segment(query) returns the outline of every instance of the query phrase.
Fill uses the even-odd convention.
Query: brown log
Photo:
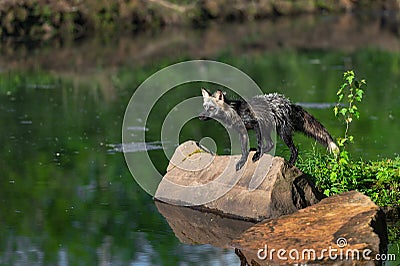
[[[387,233],[385,215],[367,196],[355,191],[351,191],[324,199],[319,203],[301,210],[293,214],[274,219],[264,221],[250,228],[237,239],[233,241],[233,246],[239,249],[250,265],[301,264],[324,264],[347,265],[371,265],[380,264],[380,261],[375,260],[377,255],[385,253],[387,244]]]

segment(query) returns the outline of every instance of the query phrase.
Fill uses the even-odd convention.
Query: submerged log
[[[324,199],[319,203],[301,210],[293,214],[261,222],[250,228],[237,239],[232,242],[233,246],[239,250],[243,260],[245,259],[249,265],[306,264],[365,265],[380,264],[379,258],[380,254],[385,254],[387,243],[387,232],[385,215],[368,197],[358,192],[352,191]]]
[[[155,195],[156,199],[167,203],[198,208],[223,215],[251,221],[259,221],[269,218],[274,218],[291,213],[316,203],[324,197],[315,188],[308,176],[295,167],[288,167],[282,158],[264,154],[260,160],[254,163],[250,160],[254,152],[250,154],[247,163],[240,171],[235,171],[235,165],[240,156],[215,156],[200,149],[194,141],[188,141],[179,146],[172,157],[166,174],[159,185]]]

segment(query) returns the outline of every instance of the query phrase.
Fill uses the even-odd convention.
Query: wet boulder
[[[166,173],[159,185],[155,195],[156,199],[167,203],[195,208],[222,215],[250,221],[259,221],[270,218],[274,218],[293,213],[298,210],[319,202],[324,197],[316,189],[308,176],[295,167],[288,167],[283,158],[264,154],[259,161],[254,163],[251,159],[255,152],[251,152],[245,166],[239,171],[235,171],[235,165],[241,156],[217,156],[203,150],[192,140],[179,145],[171,159]]]

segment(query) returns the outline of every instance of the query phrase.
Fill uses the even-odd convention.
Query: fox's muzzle
[[[208,120],[210,119],[209,115],[204,111],[200,113],[198,117],[199,119],[203,121]]]

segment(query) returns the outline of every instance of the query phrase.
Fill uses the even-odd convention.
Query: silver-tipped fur
[[[248,138],[245,129],[253,129],[256,131],[258,148],[252,159],[256,162],[264,153],[270,151],[274,145],[270,136],[274,128],[280,137],[289,148],[291,153],[289,163],[293,165],[297,158],[298,152],[293,142],[293,132],[298,131],[303,133],[308,136],[313,138],[326,147],[331,152],[338,154],[339,150],[332,137],[323,125],[315,118],[300,106],[292,103],[282,95],[274,93],[252,97],[248,102],[241,100],[228,100],[220,90],[216,91],[212,96],[204,89],[202,89],[204,111],[199,115],[199,119],[206,120],[209,118],[213,118],[223,122],[226,126],[234,128],[239,133],[242,149],[242,156],[235,169],[239,170],[246,162],[249,151],[247,150]]]

